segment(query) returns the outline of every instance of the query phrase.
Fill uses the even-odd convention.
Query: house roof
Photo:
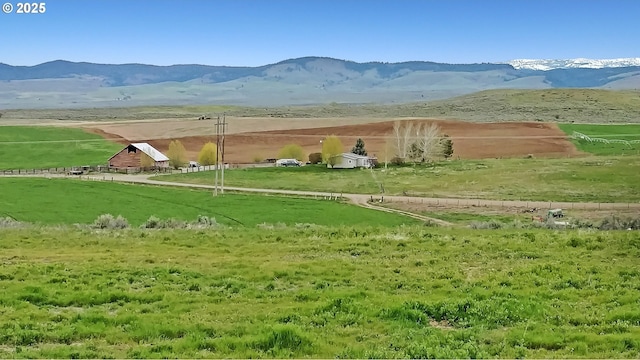
[[[367,156],[365,156],[352,153],[343,153],[335,156],[338,156],[351,159],[371,159]]]
[[[150,157],[155,161],[168,161],[169,159],[168,157],[147,143],[133,143],[130,145],[135,147]]]
[[[155,162],[167,161],[170,159],[165,155],[147,143],[132,143],[123,149],[123,150],[131,146],[132,146],[141,151],[145,154],[152,158]],[[116,154],[108,160],[111,160]]]

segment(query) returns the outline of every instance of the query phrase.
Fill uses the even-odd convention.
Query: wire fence
[[[542,201],[508,200],[464,199],[435,198],[401,197],[393,196],[391,197],[386,197],[389,201],[398,202],[403,202],[409,204],[422,204],[432,206],[488,207],[539,209],[564,209],[587,210],[609,210],[636,209],[640,210],[640,202],[636,203],[617,203],[583,202],[564,202]]]

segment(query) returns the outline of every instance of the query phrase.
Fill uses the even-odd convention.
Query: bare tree
[[[413,122],[405,122],[395,121],[393,129],[390,137],[395,149],[395,156],[401,160],[407,160],[423,162],[431,158],[436,154],[440,144],[440,128],[435,122],[414,124]]]
[[[440,145],[440,138],[441,130],[439,126],[433,122],[426,124],[424,123],[419,126],[416,132],[418,135],[417,144],[421,161],[425,161],[435,156]]]
[[[410,140],[413,132],[413,122],[407,122],[395,121],[391,137],[393,141],[395,149],[395,157],[405,160],[407,157],[411,142]]]

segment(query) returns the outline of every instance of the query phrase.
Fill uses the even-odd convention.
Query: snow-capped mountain
[[[581,68],[589,68],[594,69],[620,67],[636,66],[640,66],[640,58],[597,59],[575,58],[577,59],[520,59],[512,60],[506,63],[511,65],[516,69],[540,70],[544,71],[556,69]]]

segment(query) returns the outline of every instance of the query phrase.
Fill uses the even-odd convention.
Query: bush
[[[120,215],[114,218],[114,216],[110,214],[102,214],[96,219],[92,225],[93,228],[102,229],[124,229],[129,227],[129,223],[125,218]]]
[[[155,216],[150,216],[147,220],[141,227],[147,229],[176,229],[199,228],[203,228],[218,227],[219,225],[215,218],[199,215],[195,221],[191,223],[186,222],[178,219],[172,218],[167,219],[163,220]]]
[[[178,229],[186,227],[186,222],[172,218],[167,219],[163,220],[154,216],[150,216],[148,220],[140,228],[155,229]]]
[[[218,224],[215,218],[201,215],[198,215],[197,219],[194,225],[199,228],[206,227],[216,227],[219,225]]]
[[[405,160],[403,158],[399,157],[396,156],[390,160],[390,163],[394,165],[401,165],[405,163]]]
[[[160,228],[161,221],[162,220],[154,216],[150,216],[147,220],[141,227],[144,228],[148,228],[152,229],[156,228]]]
[[[640,218],[621,218],[615,215],[611,215],[603,219],[599,224],[598,229],[603,230],[624,230],[628,229],[635,230],[640,230]]]
[[[308,161],[312,164],[317,164],[322,162],[322,154],[318,152],[309,154]]]
[[[0,217],[0,228],[13,228],[22,227],[24,224],[10,217]]]
[[[485,222],[476,221],[472,222],[469,226],[470,228],[475,229],[501,229],[505,227],[505,224],[499,221],[495,220],[491,220],[489,221],[483,221]]]

